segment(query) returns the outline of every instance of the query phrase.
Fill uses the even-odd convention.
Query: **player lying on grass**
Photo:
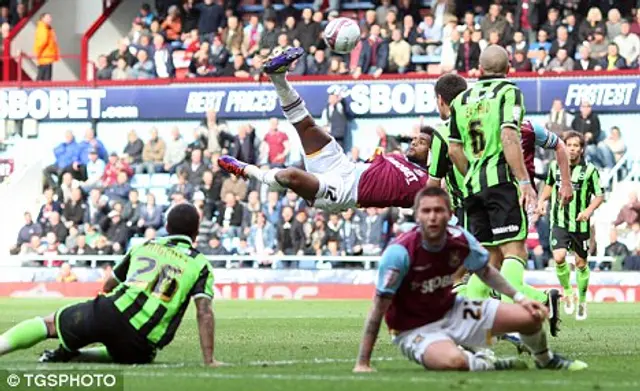
[[[353,372],[371,372],[371,355],[384,317],[395,344],[405,356],[429,369],[481,371],[525,368],[527,364],[517,359],[497,359],[481,352],[475,353],[461,349],[457,345],[468,346],[472,348],[486,346],[492,337],[511,332],[520,332],[523,341],[532,352],[538,368],[547,369],[582,370],[588,366],[584,362],[565,359],[549,350],[543,324],[548,311],[542,304],[528,299],[512,287],[489,262],[489,254],[472,235],[460,227],[448,225],[452,213],[448,195],[443,189],[433,187],[422,190],[416,197],[414,212],[418,226],[394,241],[384,252],[379,266],[376,296],[366,322],[358,359]],[[461,267],[475,273],[494,290],[513,299],[516,304],[506,303],[493,299],[474,301],[456,296],[452,289],[454,277]]]
[[[581,133],[573,131],[565,133],[564,138],[568,149],[571,167],[571,174],[568,181],[561,177],[557,162],[552,162],[549,168],[546,184],[538,203],[538,213],[546,216],[546,202],[551,196],[551,246],[556,264],[556,272],[560,283],[564,290],[565,304],[565,311],[568,315],[573,313],[576,300],[570,280],[570,268],[566,261],[567,251],[575,252],[576,278],[579,294],[578,309],[576,313],[576,320],[585,320],[587,316],[586,297],[589,283],[590,271],[587,261],[590,237],[590,219],[594,212],[604,201],[603,192],[599,179],[599,174],[597,169],[593,164],[585,162],[583,158],[585,140]],[[563,204],[560,199],[560,188],[567,184],[571,185],[574,196],[572,202],[567,205]]]
[[[285,115],[295,128],[300,138],[305,154],[304,160],[306,171],[295,168],[273,169],[265,172],[256,167],[227,156],[220,157],[218,166],[235,175],[254,178],[278,190],[285,188],[291,189],[308,202],[319,208],[335,212],[346,210],[353,207],[411,207],[416,193],[424,186],[427,180],[426,170],[433,128],[423,127],[413,139],[405,155],[401,154],[385,154],[377,153],[369,163],[354,163],[349,160],[340,146],[331,136],[315,123],[306,108],[304,102],[286,79],[286,73],[292,63],[304,55],[304,50],[300,48],[291,48],[269,60],[264,68],[274,85]]]
[[[157,352],[172,341],[191,298],[195,300],[200,340],[204,363],[211,366],[219,365],[214,356],[214,317],[211,305],[213,294],[213,272],[207,259],[194,248],[193,243],[198,234],[200,216],[195,207],[189,204],[181,204],[173,207],[168,214],[166,229],[170,236],[148,242],[132,248],[114,270],[114,277],[105,282],[104,293],[89,301],[66,306],[47,316],[23,321],[0,336],[0,355],[22,349],[27,349],[48,338],[58,338],[61,346],[55,351],[45,351],[40,358],[41,362],[92,361],[112,362],[126,364],[143,364],[153,362]],[[93,343],[102,343],[104,347],[81,349]]]

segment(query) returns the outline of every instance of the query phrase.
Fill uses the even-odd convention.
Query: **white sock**
[[[540,329],[539,331],[531,335],[519,334],[523,342],[530,350],[534,356],[536,360],[540,365],[545,366],[553,357],[552,352],[548,349],[547,337],[544,329]]]
[[[286,78],[285,74],[274,74],[269,75],[279,97],[283,111],[288,120],[293,124],[300,122],[305,118],[310,115],[306,108],[305,104],[298,94],[289,83]]]
[[[486,358],[484,354],[480,353],[474,353],[464,350],[463,350],[468,362],[469,371],[489,371],[495,369],[493,363]]]
[[[8,341],[5,337],[1,336],[0,337],[0,356],[7,353],[11,351],[11,347]]]
[[[244,171],[248,176],[257,180],[269,186],[270,190],[277,191],[283,191],[285,188],[276,180],[275,176],[282,169],[278,168],[271,169],[267,171],[264,171],[254,165],[249,165],[245,167]]]

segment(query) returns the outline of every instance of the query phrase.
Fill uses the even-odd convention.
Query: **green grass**
[[[402,357],[391,344],[384,328],[381,333],[375,353],[377,373],[357,375],[351,373],[369,303],[362,301],[219,301],[215,305],[217,323],[216,344],[216,358],[234,365],[213,370],[202,366],[194,311],[191,307],[173,343],[160,353],[154,365],[136,367],[90,364],[36,364],[37,358],[42,349],[56,347],[56,341],[48,341],[30,350],[19,352],[0,358],[0,369],[26,370],[47,369],[115,369],[124,371],[126,390],[165,390],[186,391],[211,389],[228,390],[351,390],[355,389],[380,390],[518,390],[640,390],[640,304],[591,304],[588,321],[580,323],[568,318],[563,321],[560,337],[551,339],[552,348],[568,356],[582,359],[590,364],[588,372],[574,373],[540,371],[477,373],[429,373]],[[67,301],[18,299],[0,299],[0,330],[4,331],[19,321],[36,315],[49,314]],[[516,351],[504,342],[495,347],[498,354],[512,355]],[[4,379],[0,379],[0,390],[5,389]]]

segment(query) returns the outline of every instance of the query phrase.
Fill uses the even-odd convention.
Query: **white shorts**
[[[452,341],[457,345],[461,345],[469,347],[486,347],[495,343],[491,333],[500,301],[493,299],[481,301],[472,301],[458,296],[453,308],[440,320],[400,334],[393,338],[393,343],[399,347],[403,355],[418,363],[423,365],[423,356],[429,345],[435,342],[446,340]]]
[[[317,198],[314,203],[314,206],[330,212],[340,212],[357,206],[357,198],[358,182],[360,174],[357,165],[349,160],[345,154],[341,146],[332,138],[331,142],[326,145],[319,151],[311,155],[304,157],[306,171],[317,177],[320,183],[320,189],[327,189],[324,193],[324,197]]]

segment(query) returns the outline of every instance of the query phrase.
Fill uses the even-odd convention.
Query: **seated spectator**
[[[186,154],[185,158],[186,162],[190,162],[192,159],[192,155],[193,151],[197,149],[201,152],[201,156],[203,155],[208,146],[208,140],[206,132],[202,127],[197,127],[193,129],[193,141],[187,145]]]
[[[568,57],[572,59],[575,57],[576,45],[570,37],[567,29],[564,25],[557,28],[557,33],[556,37],[553,41],[550,50],[550,54],[553,58],[556,56],[557,52],[560,48],[564,48],[567,52]]]
[[[51,188],[55,188],[60,180],[63,172],[67,170],[71,170],[74,162],[78,161],[79,145],[76,141],[72,132],[69,130],[65,132],[65,140],[54,149],[55,163],[45,168],[44,173],[46,185]]]
[[[188,201],[192,199],[195,189],[193,184],[189,183],[188,180],[189,176],[187,172],[180,168],[177,175],[178,179],[178,183],[172,186],[167,190],[167,194],[170,200],[174,200],[174,195],[179,194],[185,197]]]
[[[113,69],[109,65],[106,55],[101,55],[98,59],[96,66],[96,73],[95,78],[98,80],[112,80],[112,73]]]
[[[72,177],[71,173],[65,172],[62,176],[62,181],[56,193],[57,200],[62,203],[70,202],[71,198],[71,194],[74,189],[79,187],[79,182]]]
[[[87,209],[86,214],[83,220],[85,224],[94,225],[98,224],[106,214],[108,206],[108,197],[102,195],[99,189],[93,188],[90,192],[89,199],[87,203]]]
[[[574,117],[566,111],[564,107],[563,103],[561,99],[554,99],[551,110],[546,123],[545,126],[548,130],[554,133],[559,136],[562,136],[563,133],[571,129],[571,124]]]
[[[138,62],[133,66],[132,71],[132,75],[134,79],[154,79],[156,76],[156,72],[154,62],[150,60],[147,50],[143,49],[139,49],[137,53]]]
[[[336,56],[335,56],[331,58],[331,59],[328,72],[326,73],[329,75],[346,75],[350,72],[349,71],[346,64],[340,57]]]
[[[106,236],[112,245],[113,253],[116,254],[122,254],[125,252],[127,244],[131,236],[129,229],[127,226],[125,221],[121,218],[121,214],[115,210],[110,212],[108,216],[111,220],[108,230],[106,232]]]
[[[212,218],[217,209],[218,204],[221,199],[221,191],[225,174],[218,166],[216,162],[212,166],[210,171],[205,171],[203,174],[203,178],[202,185],[199,186],[199,189],[205,196],[204,216],[208,219]]]
[[[62,242],[66,240],[68,234],[68,230],[65,225],[61,222],[61,218],[60,213],[56,212],[52,212],[49,216],[47,223],[45,226],[44,233],[46,234],[50,233],[54,233],[56,238]]]
[[[124,148],[123,153],[126,157],[127,163],[134,168],[135,168],[143,162],[142,153],[143,155],[144,143],[138,136],[135,130],[130,130],[128,134],[128,141]]]
[[[103,283],[104,283],[110,279],[113,278],[113,268],[111,264],[107,262],[108,263],[104,263],[101,269],[101,274],[97,281]]]
[[[204,41],[201,45],[200,50],[196,53],[194,55],[189,65],[188,72],[188,76],[193,78],[196,77],[213,77],[217,75],[218,70],[211,60],[210,53],[210,45]]]
[[[93,248],[88,245],[86,241],[86,237],[83,235],[77,235],[75,247],[69,249],[70,254],[77,255],[93,255],[97,252]]]
[[[258,141],[255,130],[251,125],[246,124],[238,127],[237,134],[233,139],[233,142],[229,151],[229,154],[239,160],[251,164],[256,165],[258,162]]]
[[[362,47],[358,62],[358,66],[353,77],[358,78],[362,73],[372,75],[377,78],[382,74],[387,66],[389,56],[388,53],[388,44],[380,38],[380,30],[379,26],[375,25],[371,29],[368,39],[362,40]]]
[[[163,163],[164,171],[172,174],[176,172],[177,168],[182,164],[185,159],[186,153],[187,145],[180,133],[179,128],[173,127],[171,131],[171,139],[166,144],[166,150],[164,154]]]
[[[243,32],[244,40],[242,46],[242,51],[245,57],[250,57],[259,51],[260,45],[261,36],[263,32],[264,28],[260,22],[257,15],[252,15],[249,20],[249,22],[244,28]]]
[[[236,196],[230,192],[223,195],[223,203],[218,208],[218,213],[216,221],[219,227],[218,231],[222,237],[226,237],[231,238],[239,236],[241,232],[241,228],[244,214],[244,208],[242,204],[238,202]]]
[[[277,227],[276,241],[277,245],[277,253],[280,255],[295,255],[295,250],[293,244],[292,227],[294,214],[293,209],[289,207],[286,207],[282,209],[281,219]]]
[[[103,235],[99,235],[96,240],[95,243],[95,249],[96,255],[114,255],[113,246],[109,244],[109,241],[106,236]]]
[[[287,17],[283,26],[281,29],[281,34],[286,34],[289,42],[292,46],[294,43],[294,41],[298,41],[299,44],[298,35],[298,31],[296,28],[297,19],[291,16]]]
[[[530,44],[528,54],[527,52],[527,57],[533,61],[538,58],[539,53],[538,53],[541,48],[547,53],[549,52],[552,46],[551,42],[548,41],[548,36],[546,30],[539,30],[537,36],[537,41]]]
[[[175,77],[175,67],[173,61],[172,50],[170,46],[165,43],[165,38],[160,34],[155,34],[153,38],[153,63],[155,71],[155,76],[162,78],[171,78]]]
[[[245,226],[249,227],[254,224],[255,224],[258,214],[262,212],[262,205],[260,201],[259,194],[257,191],[251,191],[247,197],[247,201],[245,207],[246,214],[244,220],[245,218]]]
[[[590,41],[594,40],[595,32],[599,29],[602,33],[603,37],[605,36],[606,26],[602,19],[603,19],[600,9],[596,7],[593,7],[589,9],[587,16],[580,25],[578,35],[579,42]]]
[[[640,245],[633,250],[635,251],[623,259],[622,266],[623,271],[640,271]]]
[[[394,29],[392,33],[392,40],[389,44],[389,73],[398,73],[402,74],[408,71],[411,61],[411,46],[403,39],[401,31],[398,29]]]
[[[163,223],[163,216],[162,207],[156,204],[156,200],[154,195],[149,192],[146,196],[146,204],[142,208],[140,212],[140,219],[137,224],[140,229],[145,230],[151,228],[157,230],[161,228]]]
[[[222,244],[220,239],[217,235],[213,235],[208,242],[208,246],[204,249],[203,253],[207,255],[218,256],[225,255],[229,255],[230,253]],[[216,266],[220,267],[222,266],[222,262],[218,261]]]
[[[325,220],[322,214],[318,213],[314,219],[314,223],[313,230],[311,234],[311,246],[310,253],[317,255],[322,255],[322,249],[325,245],[327,240],[326,225]]]
[[[637,34],[631,32],[629,21],[623,20],[621,24],[621,30],[620,35],[616,36],[613,41],[618,45],[620,55],[625,59],[627,67],[634,67],[637,63],[638,57],[640,54],[640,39]]]
[[[600,66],[605,70],[610,71],[615,70],[626,69],[626,62],[624,58],[618,54],[618,46],[614,43],[609,43],[607,51],[607,56],[600,60]]]
[[[4,5],[0,7],[0,24],[9,23],[10,23],[10,19],[11,20],[9,7],[5,5]]]
[[[231,175],[223,181],[221,192],[221,197],[225,194],[233,194],[238,201],[243,200],[246,196],[248,189],[246,181],[234,175]]]
[[[54,191],[50,188],[46,188],[43,194],[45,200],[43,205],[41,207],[37,218],[37,222],[44,228],[46,227],[48,221],[51,214],[55,213],[59,213],[62,211],[60,202],[54,200]]]
[[[276,22],[275,18],[270,18],[264,20],[265,29],[261,35],[259,46],[260,53],[263,55],[268,55],[273,48],[277,46],[278,38],[279,33],[276,30]]]
[[[141,22],[144,26],[149,27],[151,24],[156,18],[156,17],[152,11],[150,5],[146,3],[143,3],[136,18],[139,22]]]
[[[307,57],[307,75],[326,75],[328,71],[329,67],[329,62],[326,58],[325,52],[321,50],[316,50],[314,54]]]
[[[465,30],[462,35],[462,42],[459,46],[458,50],[456,66],[456,70],[461,73],[469,73],[470,76],[476,73],[479,68],[479,61],[481,50],[479,44],[472,41],[472,30]]]
[[[270,223],[275,226],[278,222],[281,214],[281,204],[279,198],[279,193],[275,191],[269,191],[267,195],[267,200],[262,207],[262,211],[265,216]]]
[[[184,42],[183,46],[185,54],[184,60],[190,60],[193,58],[194,54],[200,51],[201,45],[199,33],[197,29],[193,29],[188,34],[184,34],[184,39],[183,37]]]
[[[433,15],[427,14],[419,25],[417,29],[418,36],[417,43],[420,44],[419,49],[413,54],[434,54],[436,50],[440,45],[442,40],[442,26],[434,23]]]
[[[220,37],[221,36],[216,35],[213,39],[213,41],[210,47],[210,62],[214,65],[216,70],[218,76],[222,71],[229,63],[229,59],[230,55],[229,51],[225,47]]]
[[[361,221],[359,216],[355,214],[354,208],[342,212],[343,223],[340,229],[339,236],[342,240],[342,248],[346,255],[354,255],[361,254],[362,250],[361,243],[361,233],[360,229]]]
[[[473,31],[471,37],[472,41],[477,43],[482,51],[488,46],[488,42],[486,39],[482,38],[482,33],[479,31]]]
[[[117,66],[112,72],[112,80],[128,80],[134,78],[133,74],[133,70],[128,66],[124,57],[120,57],[117,61]]]
[[[490,45],[501,45],[500,38],[500,34],[498,31],[494,30],[491,30],[489,34],[489,38],[487,44]]]
[[[549,40],[553,42],[556,38],[557,31],[560,26],[562,26],[562,22],[559,17],[559,10],[553,7],[548,9],[547,14],[547,21],[541,25],[541,29],[546,31]]]
[[[240,54],[236,54],[233,58],[233,62],[227,64],[221,72],[220,76],[241,78],[250,78],[250,69],[246,62],[245,58]]]
[[[532,66],[532,71],[541,73],[545,71],[548,66],[550,59],[547,53],[544,48],[540,47],[536,52],[536,56],[531,60]]]
[[[125,222],[128,228],[134,233],[138,231],[137,224],[141,217],[141,211],[144,206],[142,204],[139,199],[139,192],[135,189],[131,189],[128,196],[128,200],[124,206],[122,214],[122,218]]]
[[[227,20],[227,25],[222,34],[222,40],[223,44],[234,56],[242,53],[242,44],[244,40],[244,31],[241,24],[239,22],[238,17],[234,16],[230,16]]]
[[[272,55],[276,55],[283,52],[291,46],[288,35],[284,32],[280,32],[277,39],[277,46],[272,49],[271,53]]]
[[[173,5],[169,7],[167,16],[161,25],[162,30],[164,30],[167,41],[171,42],[180,40],[182,29],[182,22],[179,9],[177,5]]]
[[[39,255],[43,254],[44,247],[41,242],[40,235],[33,235],[28,242],[21,244],[19,255]]]
[[[86,191],[90,191],[93,187],[100,186],[102,183],[103,176],[105,172],[106,166],[105,162],[101,159],[98,158],[98,153],[96,149],[89,150],[89,159],[86,165],[86,175],[87,179],[82,183],[82,188]]]
[[[252,251],[252,255],[272,255],[275,253],[276,245],[276,231],[273,225],[267,221],[265,215],[262,213],[258,213],[257,215],[255,224],[252,224],[248,237],[248,244]]]
[[[19,253],[23,245],[28,244],[33,236],[37,236],[38,237],[42,236],[42,227],[38,224],[33,222],[31,214],[32,213],[26,212],[24,214],[25,224],[19,231],[16,243],[10,250],[11,255],[15,255]]]
[[[187,181],[191,184],[192,188],[199,186],[202,181],[202,177],[204,173],[207,169],[207,166],[203,163],[202,158],[202,149],[194,149],[191,153],[191,161],[185,161],[182,167],[178,169],[178,170],[183,172],[186,176]]]
[[[69,228],[69,233],[65,241],[65,246],[69,251],[75,247],[77,238],[79,236],[79,232],[78,228],[71,225]]]
[[[79,188],[75,188],[72,192],[71,200],[63,205],[63,210],[62,214],[64,223],[67,228],[76,227],[80,227],[83,225],[85,216],[87,209],[86,203],[85,205],[82,192]]]
[[[199,11],[198,28],[202,36],[203,40],[211,41],[214,35],[221,33],[225,23],[225,14],[224,9],[213,0],[204,0],[204,3],[197,3],[192,7],[196,10]]]
[[[527,53],[529,49],[528,44],[522,31],[515,31],[513,38],[513,43],[506,48],[510,55],[514,56],[516,51],[523,51]]]
[[[366,216],[362,221],[361,226],[363,249],[363,253],[366,255],[378,255],[382,251],[383,241],[383,228],[385,217],[381,214],[379,212],[377,208],[366,208]]]
[[[69,263],[63,263],[60,267],[59,273],[57,274],[56,278],[56,282],[61,283],[68,283],[77,282],[78,279],[75,273],[73,272]]]
[[[151,174],[161,172],[167,151],[167,147],[164,141],[159,136],[158,131],[155,127],[150,130],[150,138],[144,145],[142,156],[143,163],[137,167],[137,173],[142,174],[146,172]]]
[[[607,56],[608,54],[608,48],[609,42],[605,36],[605,30],[601,28],[596,28],[594,32],[594,38],[590,41],[589,45],[591,52],[591,58],[598,61]]]
[[[88,160],[89,151],[93,149],[97,151],[99,158],[105,161],[108,159],[108,155],[107,151],[102,142],[95,137],[95,133],[93,129],[90,128],[85,131],[85,140],[80,143],[80,149],[79,154],[80,164],[85,165]]]
[[[566,48],[560,48],[557,52],[556,57],[550,61],[546,68],[546,70],[558,73],[567,72],[573,71],[574,67],[574,63],[573,59],[569,58]]]
[[[611,129],[607,138],[604,142],[606,146],[610,149],[613,154],[616,164],[623,157],[627,150],[627,148],[622,138],[621,133],[619,128],[614,126]]]
[[[118,48],[113,51],[108,55],[107,59],[112,68],[119,67],[118,63],[121,58],[124,60],[126,66],[122,67],[127,69],[132,66],[137,62],[137,58],[133,55],[129,49],[129,42],[127,38],[123,38],[118,41]]]
[[[591,55],[591,51],[589,46],[585,44],[580,47],[579,51],[579,55],[580,59],[576,63],[574,67],[575,70],[584,71],[591,70],[595,70],[597,71],[603,68],[599,65],[599,61],[592,58]]]
[[[116,184],[118,180],[118,175],[122,172],[126,173],[127,179],[133,175],[133,170],[126,161],[118,157],[117,153],[112,152],[109,157],[109,161],[106,166],[102,179],[102,186],[106,188],[106,187],[110,187]]]
[[[131,189],[129,182],[129,177],[125,171],[121,171],[117,173],[117,179],[116,183],[108,187],[105,191],[105,195],[109,198],[110,202],[118,201],[124,203],[128,199],[128,195]]]
[[[313,54],[320,43],[320,34],[322,30],[322,26],[313,20],[313,14],[311,9],[307,8],[302,11],[302,20],[298,22],[297,27],[298,32],[296,37],[300,42],[302,48],[308,53]]]
[[[622,18],[619,10],[615,8],[611,8],[608,12],[608,17],[606,23],[607,39],[612,42],[615,38],[621,34],[622,26],[621,28],[622,22],[621,20]]]

